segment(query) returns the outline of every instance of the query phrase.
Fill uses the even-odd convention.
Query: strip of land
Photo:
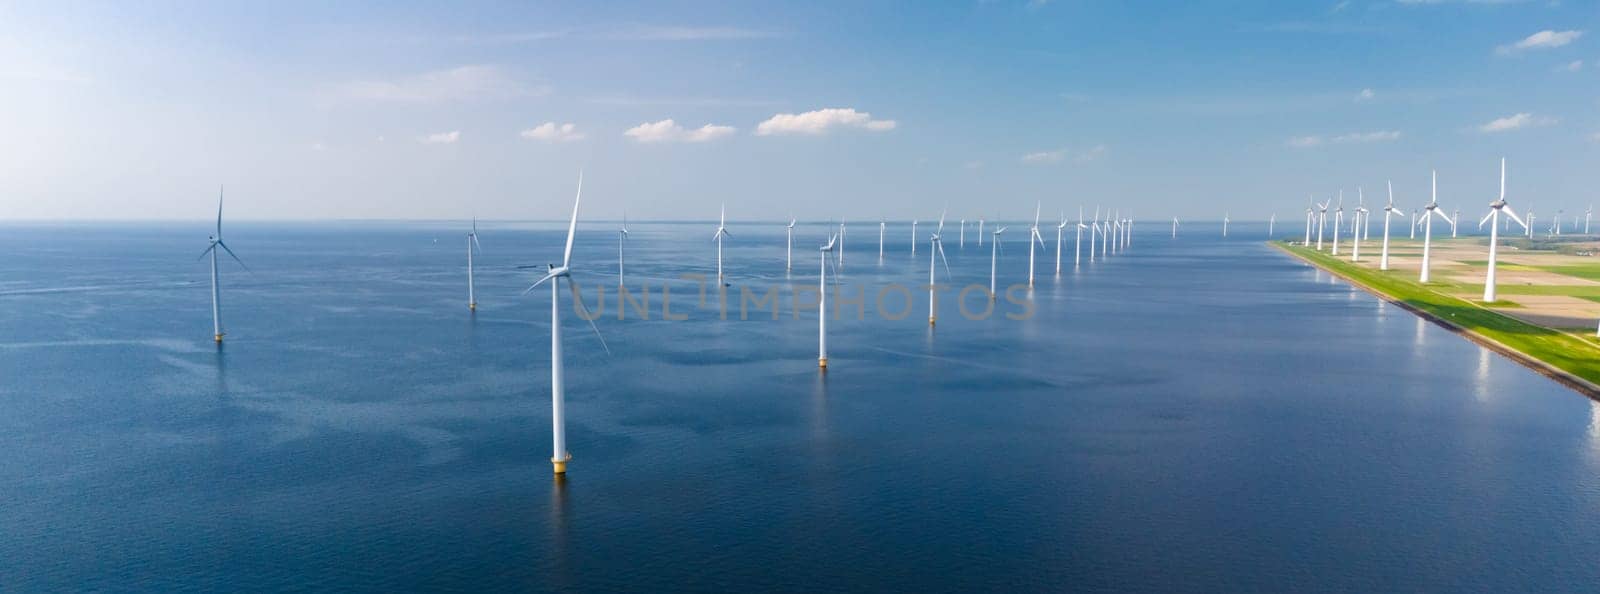
[[[1281,250],[1347,280],[1377,296],[1418,314],[1525,365],[1596,400],[1600,400],[1600,340],[1595,339],[1592,325],[1585,331],[1569,328],[1554,328],[1531,322],[1544,316],[1512,315],[1492,308],[1505,308],[1506,312],[1521,312],[1519,304],[1498,301],[1488,305],[1461,294],[1462,285],[1448,280],[1424,284],[1417,281],[1417,269],[1398,268],[1391,245],[1391,271],[1377,270],[1378,253],[1363,241],[1362,262],[1351,262],[1347,251],[1337,257],[1308,247],[1282,242],[1272,242]],[[1545,319],[1566,321],[1576,316],[1554,316]],[[1551,283],[1539,287],[1584,286]],[[1520,294],[1539,294],[1531,289],[1521,289]],[[1600,310],[1600,303],[1589,302],[1593,309]],[[1524,283],[1512,281],[1511,286],[1524,287]],[[1515,267],[1534,267],[1527,264],[1510,264]],[[1455,261],[1456,267],[1473,264]],[[1435,279],[1439,269],[1431,267]]]

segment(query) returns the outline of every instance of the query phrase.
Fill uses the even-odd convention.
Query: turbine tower
[[[225,334],[220,321],[220,292],[218,262],[219,256],[218,251],[219,247],[237,262],[241,267],[249,272],[248,268],[225,243],[222,238],[221,226],[222,222],[223,190],[219,185],[219,195],[218,212],[215,233],[209,237],[210,245],[199,257],[203,258],[209,254],[211,258],[210,266],[211,270],[211,290],[213,317],[214,341],[220,344]]]
[[[624,209],[618,237],[619,244],[618,251],[618,287],[624,286],[624,259],[625,243],[629,234],[626,225],[626,212]]]
[[[1369,210],[1364,207],[1364,193],[1361,187],[1358,185],[1358,205],[1354,213],[1355,223],[1353,227],[1352,252],[1352,262],[1359,261],[1359,252],[1363,223]]]
[[[1424,208],[1425,212],[1421,219],[1424,230],[1424,242],[1419,282],[1428,283],[1430,276],[1431,226],[1432,217],[1437,216],[1454,225],[1454,221],[1438,209],[1437,198],[1437,179],[1436,170],[1432,174],[1432,187],[1431,202]]]
[[[1068,220],[1062,211],[1060,220],[1057,226],[1056,263],[1055,268],[1055,274],[1059,277],[1061,270],[1061,257],[1064,228],[1068,224]]]
[[[1495,277],[1499,223],[1502,213],[1525,228],[1529,225],[1521,220],[1510,207],[1505,197],[1506,166],[1505,159],[1502,159],[1500,191],[1499,198],[1490,204],[1491,211],[1479,222],[1480,230],[1486,222],[1491,227],[1491,234],[1483,301],[1487,303],[1493,303],[1496,299]]]
[[[1082,231],[1089,227],[1083,221],[1082,215],[1083,211],[1082,206],[1080,205],[1076,227],[1074,263],[1075,269],[1081,264],[1081,247]],[[1092,249],[1092,236],[1091,239],[1091,260],[1093,256]]]
[[[943,252],[941,235],[946,213],[942,211],[939,224],[935,233],[931,235],[930,240],[929,304],[929,321],[930,327],[936,323],[937,311],[936,292],[935,259],[943,260],[947,273],[947,279],[951,277],[948,263]]]
[[[476,218],[474,217],[472,221],[472,227],[467,236],[467,267],[469,296],[469,311],[475,311],[476,307],[475,292],[474,269],[474,251],[481,251],[477,237]]]
[[[723,238],[729,235],[725,227],[725,204],[722,205],[719,223],[713,238],[716,242],[717,246],[717,276],[719,288],[725,286],[723,268]]]
[[[1389,240],[1390,220],[1392,216],[1404,216],[1403,211],[1394,205],[1393,201],[1392,180],[1388,184],[1389,202],[1384,208],[1384,222],[1382,248],[1380,260],[1380,270],[1389,270]]]
[[[1034,275],[1035,268],[1034,264],[1035,260],[1035,242],[1040,247],[1044,247],[1044,242],[1039,231],[1039,220],[1042,204],[1036,201],[1036,216],[1030,231],[1029,247],[1030,251],[1029,264],[1029,272],[1028,285],[1030,289],[1034,287],[1035,273]]]
[[[1331,249],[1331,255],[1338,255],[1339,251],[1339,241],[1342,224],[1342,189],[1339,194],[1339,198],[1335,210],[1335,219],[1333,227],[1333,233]]]
[[[786,229],[787,238],[786,245],[786,271],[792,271],[792,259],[793,237],[796,220],[791,215],[791,221],[787,224]]]
[[[825,371],[828,365],[827,346],[827,330],[826,326],[827,310],[826,296],[827,292],[827,268],[829,261],[829,253],[835,249],[837,236],[830,236],[827,244],[820,247],[819,298],[819,354],[818,359],[819,369]]]
[[[1331,198],[1330,200],[1316,205],[1319,209],[1317,224],[1317,232],[1316,251],[1322,251],[1324,229],[1326,225],[1326,214],[1329,206],[1332,202]]]
[[[879,261],[882,262],[884,258],[886,229],[886,220],[880,218],[880,240]]]
[[[997,257],[1000,244],[999,236],[1007,227],[1001,227],[993,231],[991,262],[991,279],[989,297],[992,302],[995,298],[996,294],[997,261]]]
[[[579,296],[578,290],[571,278],[570,259],[581,198],[582,174],[580,171],[577,195],[566,241],[562,265],[558,267],[552,264],[548,265],[548,273],[523,292],[524,297],[545,282],[549,282],[551,289],[551,396],[553,453],[551,459],[554,474],[563,475],[571,458],[567,449],[564,418],[564,374],[561,332],[560,284],[564,279],[571,292],[575,305],[582,317],[591,325],[605,350],[609,352],[593,321],[596,316],[591,315]]]

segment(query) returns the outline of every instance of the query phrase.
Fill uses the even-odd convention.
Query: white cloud
[[[1109,147],[1103,144],[1091,147],[1082,151],[1074,152],[1064,148],[1054,150],[1029,153],[1022,156],[1021,161],[1028,164],[1043,164],[1060,162],[1070,158],[1077,162],[1087,162],[1095,160],[1103,156],[1109,151]]]
[[[1066,154],[1065,149],[1058,149],[1058,150],[1029,153],[1022,156],[1021,159],[1024,163],[1043,163],[1058,162],[1064,159]]]
[[[1561,31],[1546,30],[1540,31],[1512,44],[1504,45],[1497,48],[1497,53],[1508,54],[1531,49],[1545,49],[1561,47],[1567,45],[1581,37],[1583,31],[1573,30]]]
[[[757,125],[756,134],[760,136],[786,134],[796,134],[819,135],[835,127],[851,127],[862,128],[873,131],[885,131],[894,129],[897,125],[894,120],[872,119],[871,114],[864,112],[859,112],[852,108],[827,108],[798,114],[777,114]]]
[[[1374,90],[1370,88],[1364,88],[1356,95],[1355,100],[1357,102],[1366,102],[1375,99],[1376,95]]]
[[[1403,135],[1400,131],[1390,130],[1382,130],[1366,132],[1354,132],[1327,137],[1315,135],[1292,137],[1286,141],[1286,145],[1295,148],[1311,148],[1321,146],[1325,144],[1358,144],[1380,142],[1389,142],[1397,140]]]
[[[735,127],[709,124],[696,129],[688,129],[681,126],[672,119],[667,119],[656,122],[641,124],[625,131],[624,135],[633,138],[640,143],[674,142],[704,142],[731,135],[736,131]]]
[[[585,134],[577,131],[574,123],[557,124],[553,122],[546,122],[533,128],[520,131],[521,138],[551,142],[565,142],[581,140],[585,138]]]
[[[548,94],[548,87],[525,84],[498,67],[489,65],[469,65],[450,69],[435,71],[388,80],[360,80],[339,85],[331,93],[335,100],[407,103],[435,103],[483,99],[505,99]]]
[[[452,144],[458,142],[460,134],[459,131],[450,131],[431,134],[418,138],[424,144]]]
[[[1347,0],[1343,0],[1333,5],[1329,11],[1331,13],[1335,13],[1340,12],[1349,7],[1351,1]]]
[[[1569,72],[1578,72],[1582,70],[1584,66],[1584,60],[1575,60],[1557,68],[1558,71]]]
[[[1557,120],[1553,118],[1524,112],[1496,119],[1478,127],[1481,132],[1489,133],[1509,131],[1530,127],[1554,124]]]

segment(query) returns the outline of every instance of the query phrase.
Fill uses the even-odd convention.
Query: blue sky
[[[210,215],[218,184],[227,184],[232,219],[415,218],[559,219],[569,207],[577,170],[586,169],[586,211],[596,217],[707,219],[726,201],[731,219],[933,217],[948,202],[953,217],[1025,218],[1039,199],[1048,211],[1113,204],[1144,219],[1297,216],[1307,196],[1377,189],[1392,178],[1402,205],[1423,201],[1430,167],[1440,171],[1441,201],[1475,211],[1494,196],[1499,156],[1510,158],[1512,203],[1581,211],[1600,180],[1600,45],[1595,38],[1597,4],[1577,1],[1113,2],[672,2],[413,4],[374,2],[260,4],[0,3],[0,219],[199,219]]]

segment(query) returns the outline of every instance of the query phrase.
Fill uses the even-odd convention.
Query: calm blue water
[[[875,226],[851,226],[842,278],[845,292],[868,290],[869,319],[832,322],[828,374],[816,371],[816,313],[739,320],[737,304],[725,322],[680,273],[714,274],[713,224],[633,224],[628,283],[653,287],[651,320],[617,320],[614,300],[598,323],[612,351],[607,357],[582,320],[566,317],[570,474],[563,483],[550,476],[548,291],[518,296],[537,272],[514,268],[559,258],[559,224],[484,225],[477,315],[466,310],[462,223],[231,225],[227,239],[255,273],[224,267],[225,348],[211,345],[204,224],[0,226],[0,590],[377,590],[900,591],[1591,590],[1600,579],[1600,409],[1588,399],[1261,245],[1261,228],[1237,223],[1228,242],[1204,224],[1188,225],[1175,242],[1162,224],[1147,225],[1129,253],[1053,275],[1053,250],[1042,258],[1031,320],[1004,319],[1020,308],[1001,299],[991,320],[964,320],[947,294],[936,331],[926,325],[926,245],[912,259],[905,225],[892,226],[887,259],[877,262]],[[731,290],[785,286],[781,224],[734,224],[726,255]],[[582,226],[574,261],[592,308],[595,286],[615,284],[615,225]],[[947,232],[955,284],[987,283],[989,255],[970,231],[965,249]],[[823,227],[801,227],[793,282],[814,286]],[[896,322],[872,313],[875,291],[894,282],[912,286],[909,316]],[[1028,253],[1015,224],[1001,263],[1002,285],[1025,280]],[[683,321],[662,321],[659,288],[668,281]]]

